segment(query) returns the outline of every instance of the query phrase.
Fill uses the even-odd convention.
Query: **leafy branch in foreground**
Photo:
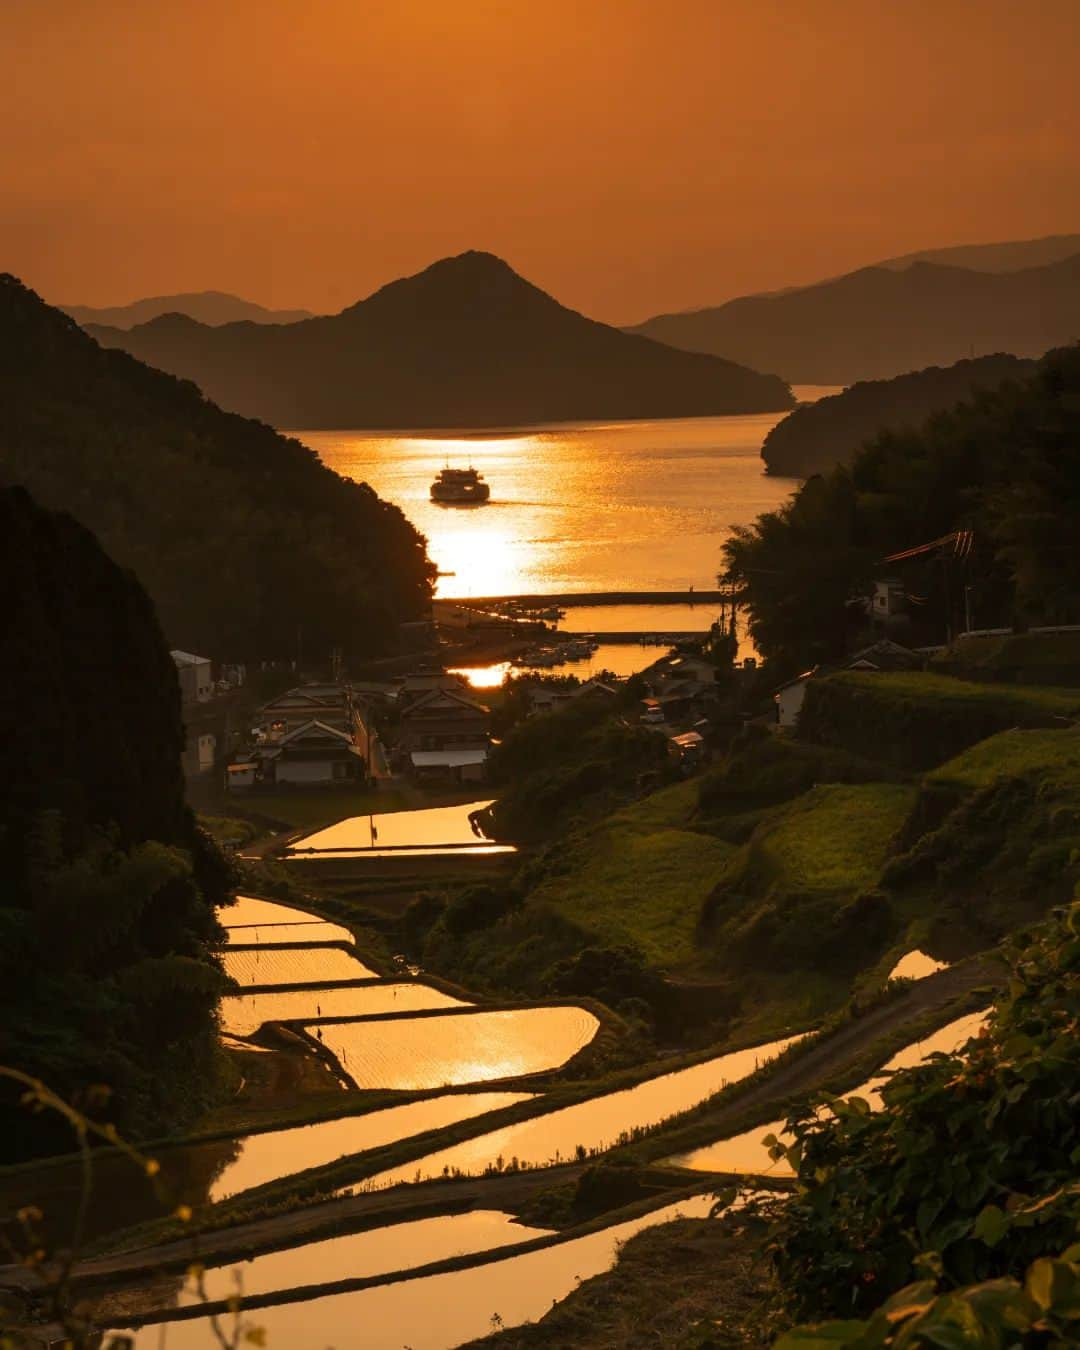
[[[814,1345],[988,1347],[1075,1344],[1080,1305],[1077,1234],[1080,1217],[1080,1112],[1080,905],[1075,904],[1029,934],[1016,935],[1005,950],[1011,969],[1008,985],[983,1033],[956,1054],[894,1076],[884,1089],[884,1109],[874,1114],[860,1098],[831,1101],[832,1114],[804,1115],[788,1123],[795,1143],[775,1146],[797,1170],[798,1192],[776,1217],[770,1245],[790,1318],[843,1319],[793,1331],[779,1343],[790,1350]]]
[[[77,1313],[72,1293],[73,1273],[81,1251],[89,1210],[93,1176],[93,1140],[117,1149],[154,1183],[157,1194],[166,1205],[157,1182],[161,1168],[157,1160],[139,1151],[122,1138],[114,1125],[89,1118],[41,1081],[17,1069],[0,1064],[0,1077],[22,1087],[21,1105],[33,1112],[53,1111],[73,1129],[81,1162],[81,1183],[71,1243],[52,1258],[37,1228],[44,1216],[36,1206],[24,1206],[15,1216],[26,1247],[22,1251],[10,1236],[0,1233],[0,1244],[14,1261],[41,1272],[45,1280],[42,1305],[46,1318],[62,1326],[69,1350],[132,1350],[134,1339],[122,1334],[109,1337],[107,1341]],[[223,1350],[235,1350],[242,1344],[265,1345],[265,1331],[242,1321],[240,1294],[227,1300],[234,1324],[226,1331],[216,1313],[206,1318],[215,1342]],[[200,1302],[210,1302],[205,1283],[205,1268],[198,1259],[197,1236],[192,1236],[193,1260],[186,1273]],[[21,1344],[19,1326],[11,1325],[6,1308],[0,1308],[0,1350],[12,1350]],[[190,1207],[182,1203],[173,1209],[174,1216],[186,1223],[193,1216]],[[107,1097],[108,1089],[98,1089],[97,1100]]]

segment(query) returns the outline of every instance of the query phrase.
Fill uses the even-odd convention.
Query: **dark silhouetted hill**
[[[148,363],[195,381],[210,398],[236,411],[286,427],[471,427],[518,425],[551,421],[719,414],[787,409],[794,401],[784,381],[718,358],[683,352],[588,319],[564,307],[489,253],[470,252],[438,262],[416,275],[396,281],[339,314],[276,327],[236,324],[212,329],[173,314],[128,331],[96,327],[90,330],[104,345],[122,347]]]
[[[219,935],[213,907],[227,898],[227,870],[201,837],[185,802],[180,760],[184,734],[176,671],[151,603],[136,577],[110,559],[90,532],[69,516],[44,510],[20,487],[0,489],[0,574],[4,579],[4,613],[0,632],[0,921],[0,1062],[45,1080],[52,1089],[76,1098],[93,1083],[112,1090],[107,1117],[139,1133],[160,1132],[190,1115],[214,1092],[217,1029],[213,1011],[224,981],[209,952]],[[34,1115],[17,1102],[21,1091],[7,1082],[0,1091],[0,1160],[75,1146],[71,1128],[53,1112]]]
[[[98,308],[84,305],[63,305],[58,307],[82,325],[99,324],[127,329],[167,314],[180,314],[210,326],[246,321],[263,324],[291,323],[312,317],[312,312],[302,309],[273,310],[228,293],[213,290],[143,298],[125,305]]]
[[[191,385],[149,368],[124,353],[104,350],[71,320],[9,276],[0,276],[0,481],[25,485],[48,508],[68,510],[94,531],[115,561],[134,570],[154,601],[171,645],[226,661],[292,658],[325,659],[333,646],[342,646],[347,659],[395,649],[398,621],[417,618],[427,609],[433,572],[422,539],[397,508],[381,500],[368,486],[343,479],[320,463],[311,450],[257,422],[223,412]]]
[[[897,270],[890,266],[870,267],[799,290],[737,299],[716,308],[658,316],[630,330],[689,350],[713,353],[763,369],[776,370],[793,383],[847,383],[885,378],[978,355],[1004,351],[1031,359],[1080,335],[1080,252],[1052,264],[999,274],[921,261]]]
[[[931,414],[948,409],[970,397],[975,388],[991,389],[1006,380],[1025,378],[1035,373],[1036,364],[1004,353],[960,362],[946,368],[934,367],[886,380],[855,383],[843,392],[797,408],[767,434],[761,452],[769,474],[804,478],[849,462],[861,445],[886,429],[894,432],[920,427]]]

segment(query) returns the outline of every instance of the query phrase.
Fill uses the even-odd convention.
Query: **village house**
[[[490,739],[490,709],[469,696],[461,686],[446,685],[429,689],[408,701],[401,713],[395,756],[398,766],[422,781],[460,782],[481,780],[486,774],[486,763]]]
[[[265,740],[277,741],[308,723],[316,720],[342,731],[351,731],[353,720],[351,701],[344,686],[337,684],[308,684],[291,689],[271,700],[260,708],[255,716],[255,724]]]
[[[258,785],[289,784],[304,786],[363,781],[367,776],[367,763],[355,736],[341,729],[318,720],[310,721],[256,747],[246,759],[228,766],[227,783],[229,790],[247,789]]]
[[[213,697],[215,691],[211,661],[207,658],[179,650],[174,650],[170,653],[176,667],[182,703],[189,704],[205,701]]]
[[[782,685],[774,692],[774,700],[777,711],[776,723],[779,728],[788,729],[795,728],[805,699],[808,682],[818,674],[819,667],[815,666]]]

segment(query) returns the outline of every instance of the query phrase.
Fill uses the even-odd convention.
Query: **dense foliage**
[[[8,276],[0,276],[0,480],[26,485],[46,506],[70,511],[95,531],[112,557],[135,571],[153,599],[171,645],[223,660],[324,659],[338,645],[349,658],[394,648],[398,621],[418,618],[429,600],[433,573],[422,539],[396,508],[380,500],[368,486],[340,479],[299,442],[282,437],[268,426],[220,411],[193,386],[145,366],[124,353],[103,350],[68,318]],[[265,382],[267,373],[252,368],[252,377]]]
[[[518,840],[546,838],[558,829],[580,824],[583,819],[630,800],[658,782],[669,766],[665,736],[627,721],[637,710],[634,689],[622,693],[628,708],[600,693],[587,694],[550,713],[543,713],[518,723],[491,755],[490,772],[499,794],[494,819],[498,836]]]
[[[1034,372],[1035,364],[1003,353],[898,375],[890,380],[859,381],[839,393],[798,407],[767,434],[761,454],[769,474],[799,477],[828,472],[838,464],[849,463],[862,444],[872,438],[882,429],[918,428],[931,414],[948,410],[980,388],[993,388],[1005,380],[1023,378]]]
[[[863,622],[850,603],[868,594],[873,580],[894,569],[917,602],[913,635],[931,643],[959,630],[966,595],[975,627],[1074,622],[1080,617],[1080,455],[1080,347],[1049,352],[1032,378],[977,393],[970,402],[930,419],[919,431],[886,431],[862,448],[849,465],[812,479],[784,506],[736,529],[724,546],[724,579],[735,584],[751,614],[750,631],[761,653],[780,670],[792,673],[843,652],[854,621]],[[960,529],[974,532],[971,551],[940,548],[903,563],[883,566],[883,557],[934,541]]]
[[[936,1056],[926,1065],[895,1075],[884,1089],[885,1108],[873,1114],[862,1100],[833,1101],[831,1114],[797,1116],[790,1124],[796,1139],[786,1154],[798,1172],[798,1192],[778,1216],[772,1248],[782,1286],[796,1316],[857,1319],[869,1315],[885,1299],[919,1279],[888,1315],[864,1327],[848,1321],[818,1343],[973,1346],[1064,1344],[1072,1341],[1001,1339],[1006,1329],[1042,1323],[1050,1331],[1064,1318],[1074,1332],[1079,1312],[1075,1241],[1080,1213],[1080,1113],[1075,1109],[1080,1089],[1080,906],[1073,906],[1030,934],[1018,934],[1007,947],[1010,977],[985,1030],[954,1056]],[[956,1334],[905,1338],[903,1323],[919,1316],[958,1328]],[[1026,1297],[1011,1283],[965,1293],[966,1287],[987,1281],[1022,1280],[1028,1270]],[[1020,1316],[1026,1306],[1030,1322],[1001,1320],[1007,1307]],[[810,1332],[784,1341],[791,1347],[813,1343]],[[945,1297],[934,1304],[934,1281]]]
[[[228,890],[226,869],[185,806],[179,759],[183,738],[176,671],[145,593],[131,575],[111,562],[88,532],[71,519],[38,508],[22,489],[0,490],[0,568],[8,584],[8,606],[0,633],[0,726],[0,1061],[46,1080],[53,1089],[82,1100],[84,1090],[101,1085],[113,1090],[107,1116],[137,1132],[174,1123],[215,1087],[215,1002],[224,980],[209,951],[219,932],[213,910]],[[27,1117],[9,1089],[0,1099],[0,1131],[6,1156],[70,1147],[72,1142],[53,1118]]]

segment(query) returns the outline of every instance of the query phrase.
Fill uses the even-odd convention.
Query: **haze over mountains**
[[[56,306],[82,325],[102,324],[126,329],[152,320],[166,314],[182,314],[210,326],[246,321],[261,324],[279,324],[296,322],[312,316],[312,312],[304,309],[273,310],[226,292],[209,290],[143,298],[125,305],[98,308],[84,305],[64,305]]]
[[[392,282],[339,314],[282,325],[229,324],[213,328],[180,315],[165,315],[129,330],[90,324],[87,329],[103,346],[121,347],[150,364],[196,382],[207,396],[229,409],[285,427],[477,427],[610,418],[636,418],[781,411],[794,405],[785,381],[714,356],[683,352],[589,319],[565,307],[489,253],[472,251],[437,262],[418,274]]]
[[[898,259],[798,289],[736,299],[717,307],[659,316],[626,330],[689,350],[725,356],[758,369],[776,371],[792,383],[840,383],[886,378],[934,365],[947,365],[966,357],[1005,351],[1029,359],[1080,337],[1080,243],[1076,252],[1058,260],[1015,270],[979,270],[932,261]],[[1022,245],[996,245],[981,255],[984,263],[1003,268],[1007,260],[1031,256],[1031,250]],[[1069,236],[1054,245],[1065,248]],[[1047,241],[1030,241],[1045,248]]]

